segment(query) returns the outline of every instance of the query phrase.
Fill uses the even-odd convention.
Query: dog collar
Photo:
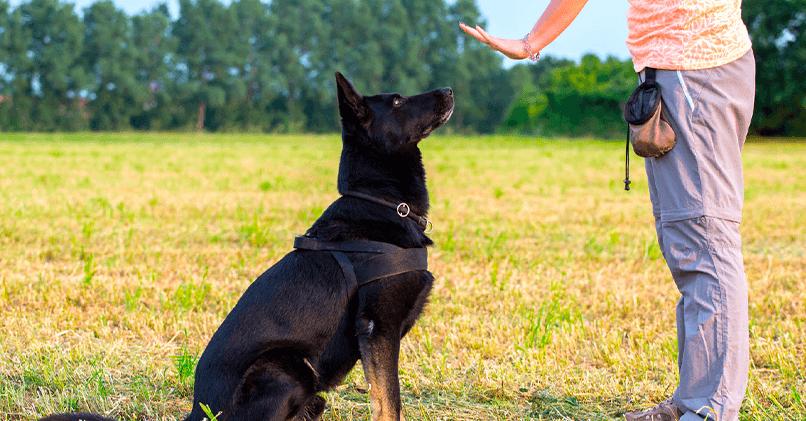
[[[368,201],[396,210],[397,214],[402,218],[409,218],[415,221],[425,234],[430,234],[433,230],[433,223],[429,220],[412,212],[408,204],[404,202],[397,204],[366,194],[353,191],[347,191],[342,195],[362,199]]]

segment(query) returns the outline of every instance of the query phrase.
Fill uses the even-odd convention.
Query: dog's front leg
[[[399,329],[393,329],[387,330],[371,321],[363,321],[358,338],[362,364],[370,389],[370,397],[373,419],[375,421],[404,421],[401,402],[398,369],[398,362],[400,347],[400,336]]]

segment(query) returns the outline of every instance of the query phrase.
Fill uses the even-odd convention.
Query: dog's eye
[[[396,106],[400,106],[403,102],[404,101],[400,98],[394,98],[393,101],[393,105]]]

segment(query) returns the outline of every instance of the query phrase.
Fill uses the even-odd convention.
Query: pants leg
[[[753,108],[755,67],[754,56],[750,52],[734,62],[712,69],[692,71],[657,71],[657,81],[661,85],[666,115],[676,134],[678,144],[665,156],[645,160],[659,244],[681,295],[676,311],[678,330],[678,360],[680,383],[673,396],[675,404],[684,412],[683,421],[701,420],[705,416],[722,421],[736,421],[746,389],[749,366],[749,346],[747,289],[741,253],[741,238],[738,229],[743,201],[743,180],[741,154]]]
[[[749,345],[747,287],[740,247],[741,241],[737,222],[707,216],[688,220],[662,223],[663,238],[667,245],[665,256],[676,284],[682,296],[677,307],[680,383],[673,397],[678,407],[688,412],[688,416],[692,421],[702,419],[691,413],[716,415],[722,420],[736,421],[746,388],[749,366]]]

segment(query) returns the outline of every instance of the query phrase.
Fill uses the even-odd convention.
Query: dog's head
[[[397,203],[406,202],[414,213],[425,216],[429,207],[429,202],[421,153],[418,147],[419,142],[447,121],[452,114],[454,104],[453,93],[450,88],[439,89],[412,96],[405,96],[398,94],[382,94],[371,96],[364,96],[358,93],[350,81],[337,71],[338,101],[342,125],[343,148],[339,167],[338,188],[339,192],[358,191]]]
[[[406,96],[395,93],[364,96],[357,92],[352,83],[340,73],[336,71],[336,79],[338,87],[338,102],[345,140],[352,139],[365,142],[382,152],[391,153],[416,144],[446,122],[452,114],[454,104],[453,93],[450,88],[439,89],[412,96]]]
[[[452,114],[454,104],[453,93],[449,87],[413,96],[405,96],[397,94],[361,95],[349,80],[337,71],[336,76],[339,112],[341,117],[343,146],[339,165],[337,189],[341,193],[358,192],[394,203],[406,203],[413,214],[425,217],[430,207],[421,152],[418,147],[420,141],[446,122]],[[379,211],[378,204],[348,196],[335,201],[308,231],[307,235],[329,241],[368,239],[397,245],[406,248],[427,246],[433,244],[421,228],[409,218],[402,218],[394,210],[386,209]]]

